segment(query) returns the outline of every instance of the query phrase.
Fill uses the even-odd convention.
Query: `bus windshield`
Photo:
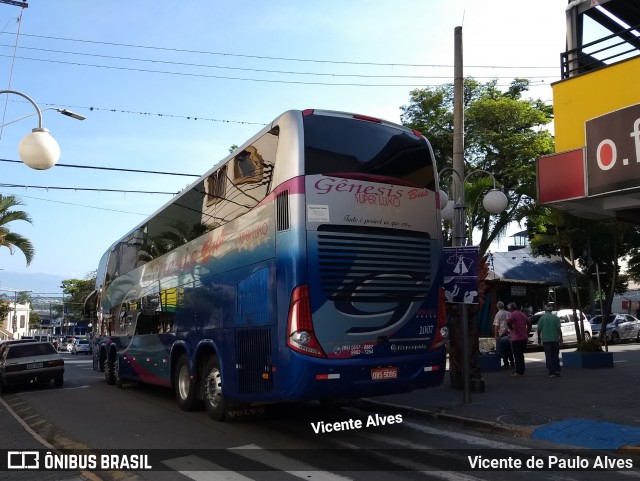
[[[391,178],[397,183],[435,190],[434,165],[424,161],[433,157],[427,144],[420,138],[414,134],[391,127],[367,121],[355,121],[351,118],[332,117],[320,115],[309,115],[304,117],[305,175],[321,174],[331,176],[368,178],[372,180],[378,178],[384,182],[391,182]]]

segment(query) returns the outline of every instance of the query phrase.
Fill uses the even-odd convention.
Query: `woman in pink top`
[[[508,313],[507,324],[509,328],[511,341],[515,364],[515,371],[510,375],[515,377],[524,375],[525,368],[524,355],[528,339],[528,318],[523,312],[519,310],[514,302],[510,302],[507,307]]]

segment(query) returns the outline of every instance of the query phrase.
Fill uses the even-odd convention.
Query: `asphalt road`
[[[554,457],[575,457],[575,453],[558,453],[556,446],[530,439],[518,439],[493,434],[468,431],[461,427],[435,423],[398,414],[379,413],[358,408],[328,409],[317,403],[291,404],[271,407],[267,412],[231,422],[218,423],[209,419],[204,412],[183,412],[177,406],[170,390],[144,386],[121,389],[106,384],[102,374],[92,371],[90,357],[64,355],[67,368],[64,387],[56,388],[52,385],[39,389],[24,389],[4,396],[4,400],[18,411],[27,424],[58,448],[122,449],[132,453],[152,451],[154,472],[95,472],[101,479],[141,479],[157,481],[277,479],[393,481],[419,479],[509,480],[517,476],[532,479],[557,479],[560,473],[565,480],[602,479],[602,472],[524,470],[506,465],[504,470],[476,470],[471,463],[498,462],[508,463],[513,454],[543,459],[545,463]],[[606,472],[608,478],[628,479],[628,472]],[[527,356],[543,356],[542,352],[530,352]],[[32,480],[41,479],[34,472]]]

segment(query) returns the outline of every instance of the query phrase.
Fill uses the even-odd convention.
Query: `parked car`
[[[92,353],[90,341],[86,339],[76,339],[72,345],[71,352],[72,355],[76,355],[81,353],[88,354]]]
[[[640,320],[631,315],[625,314],[616,314],[612,313],[609,316],[606,328],[606,337],[608,342],[615,344],[623,340],[634,340],[640,343]],[[594,336],[600,337],[602,324],[602,315],[596,315],[591,320],[591,326]]]
[[[577,344],[578,340],[575,327],[573,311],[572,309],[561,309],[553,312],[555,314],[560,318],[563,344]],[[537,330],[537,325],[538,321],[546,311],[540,311],[531,316],[530,319],[532,326],[527,345],[530,347],[537,346],[542,346],[538,343]],[[592,328],[584,313],[577,311],[582,319],[585,340],[592,338]]]
[[[18,339],[4,340],[0,341],[0,358],[1,358],[4,351],[5,350],[6,350],[9,345],[13,344],[17,344],[29,342],[34,342],[36,341],[31,338],[21,338],[23,339]]]
[[[33,342],[9,342],[0,354],[0,392],[5,392],[9,387],[34,383],[43,384],[54,380],[55,386],[59,387],[63,385],[64,367],[64,361],[61,356],[49,342],[31,341]]]

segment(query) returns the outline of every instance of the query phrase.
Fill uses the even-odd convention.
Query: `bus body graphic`
[[[445,362],[440,223],[434,158],[429,143],[420,135],[398,125],[352,114],[317,111],[287,111],[149,218],[112,245],[100,261],[96,285],[97,337],[94,350],[94,368],[104,372],[107,383],[144,382],[174,388],[179,406],[187,411],[204,405],[212,418],[221,420],[233,406],[308,399],[330,400],[397,393],[441,384]]]

